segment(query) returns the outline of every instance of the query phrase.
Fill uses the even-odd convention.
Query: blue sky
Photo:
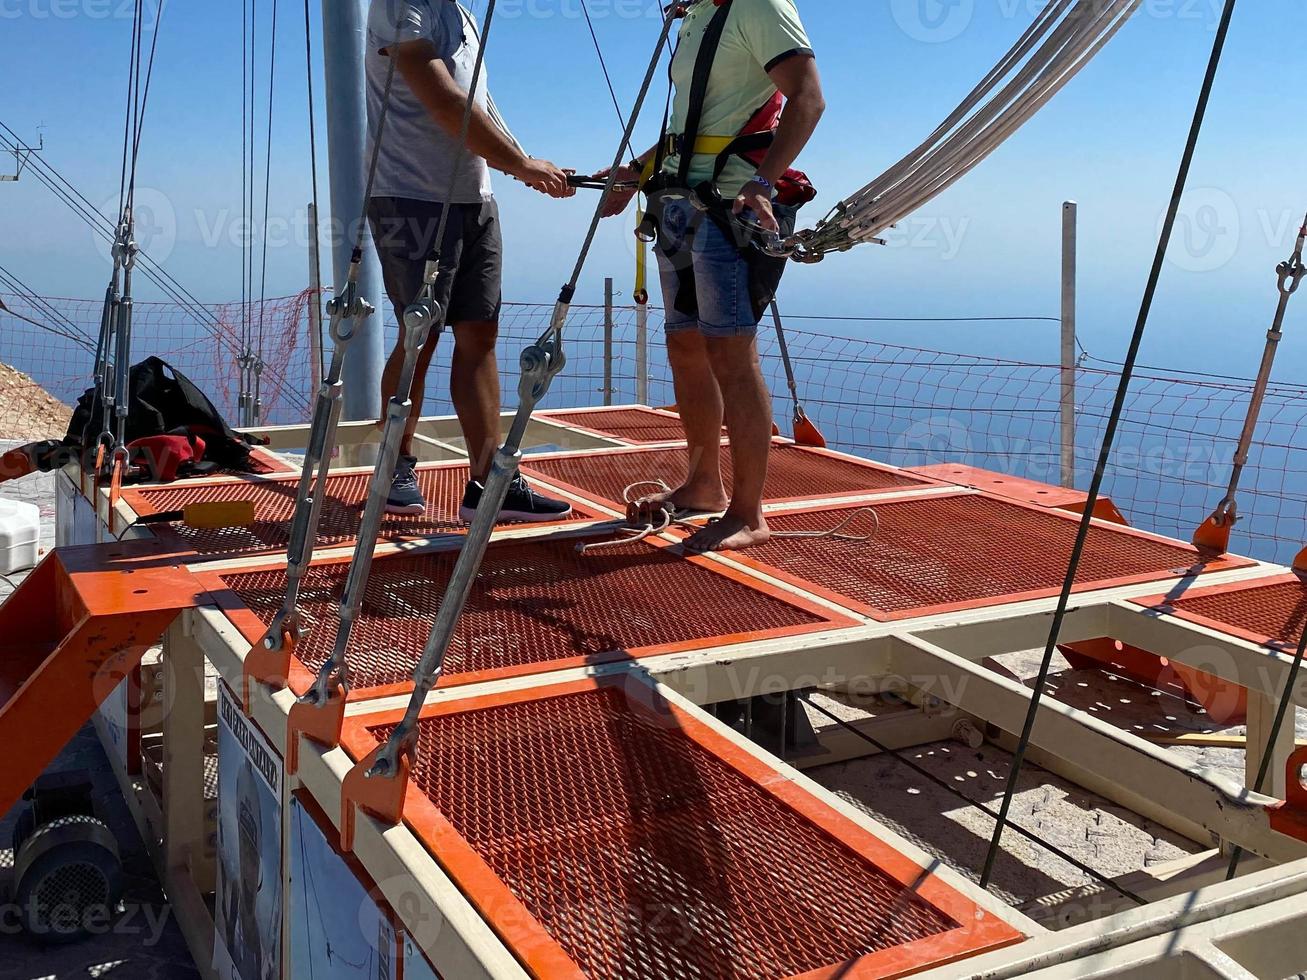
[[[983,166],[908,222],[887,249],[874,247],[790,271],[782,294],[789,311],[814,314],[875,316],[1056,315],[1060,204],[1073,197],[1081,209],[1082,341],[1100,356],[1119,356],[1131,326],[1219,15],[1220,0],[1147,0],[1133,22],[1061,96]],[[1240,3],[1180,230],[1179,259],[1168,266],[1145,356],[1152,362],[1252,374],[1275,300],[1273,266],[1287,255],[1307,198],[1301,167],[1302,136],[1288,103],[1299,75],[1307,9],[1303,0]],[[1034,15],[1034,0],[799,0],[826,80],[830,111],[802,164],[823,191],[807,220],[884,169],[934,127],[1010,44]],[[141,165],[141,184],[177,229],[165,265],[204,301],[239,297],[240,106],[241,18],[238,3],[174,2],[166,10]],[[96,202],[116,199],[130,0],[0,0],[0,120],[31,140],[44,125],[45,157]],[[492,89],[512,128],[530,152],[582,170],[596,169],[612,157],[618,128],[577,0],[502,0],[489,52]],[[44,294],[90,297],[102,292],[109,267],[83,225],[34,180],[0,184],[0,262]],[[301,3],[282,0],[271,209],[282,239],[269,253],[269,295],[294,292],[306,284],[306,247],[298,226],[310,196]],[[553,204],[500,177],[497,186],[507,229],[507,298],[550,301],[568,273],[594,198]],[[876,324],[846,328],[895,343],[1044,359],[1056,356],[1055,325],[938,327]],[[645,0],[589,0],[622,103],[630,104],[659,25]],[[606,274],[628,293],[632,273],[630,221],[606,225],[581,288],[581,300],[597,300]],[[1291,325],[1284,364],[1307,364],[1307,343]],[[653,142],[662,96],[644,117],[641,142]]]

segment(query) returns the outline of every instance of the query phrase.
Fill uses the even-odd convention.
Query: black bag
[[[237,472],[255,472],[250,460],[250,447],[259,441],[232,430],[208,397],[184,374],[157,357],[150,357],[131,367],[129,375],[129,409],[126,422],[125,443],[143,438],[167,434],[198,436],[206,442],[205,460],[216,466]],[[79,398],[66,435],[61,442],[50,441],[25,447],[40,470],[48,472],[61,466],[72,456],[82,458],[95,448],[103,426],[103,408],[94,386]]]

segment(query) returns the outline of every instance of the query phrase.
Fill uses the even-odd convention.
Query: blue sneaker
[[[402,516],[416,516],[426,513],[426,503],[419,486],[415,470],[417,459],[411,456],[401,456],[397,462],[390,492],[387,500],[386,509],[387,514]]]
[[[503,506],[498,516],[499,522],[541,523],[562,520],[572,515],[572,507],[567,503],[540,495],[533,491],[522,476],[518,476],[511,485]],[[482,484],[474,480],[468,483],[459,516],[466,522],[471,522],[481,501],[484,489]]]

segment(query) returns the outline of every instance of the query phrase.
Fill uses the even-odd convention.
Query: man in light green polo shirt
[[[772,407],[757,353],[756,336],[761,316],[779,284],[786,263],[750,250],[742,218],[770,231],[792,232],[796,209],[777,202],[793,195],[793,164],[813,134],[826,106],[813,51],[793,0],[694,0],[688,2],[671,71],[675,92],[667,145],[653,148],[619,173],[620,182],[636,182],[650,161],[661,161],[661,175],[651,187],[651,212],[660,212],[658,254],[666,311],[667,349],[689,452],[688,477],[679,488],[640,501],[643,511],[725,513],[687,542],[690,550],[743,550],[771,539],[761,505],[772,432]],[[770,103],[777,109],[784,98],[784,113],[762,125],[775,136],[756,153],[722,156],[724,145],[762,117]],[[721,36],[707,78],[693,153],[688,163],[682,158],[693,122],[695,78],[708,65],[700,53],[718,31]],[[728,498],[721,479],[720,430],[724,419],[731,438],[733,481]],[[688,199],[692,191],[702,199],[709,181],[725,204],[708,220]],[[614,192],[604,211],[609,216],[624,212],[635,192]]]

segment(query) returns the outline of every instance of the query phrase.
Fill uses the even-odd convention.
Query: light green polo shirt
[[[792,54],[812,54],[812,47],[793,0],[732,0],[730,12],[710,78],[700,129],[700,136],[735,136],[778,91],[767,72]],[[677,135],[684,131],[695,67],[705,31],[719,9],[713,0],[696,0],[682,23],[671,71],[675,94],[669,132]],[[757,170],[741,158],[733,157],[717,186],[720,193],[728,199],[736,196]],[[691,186],[711,178],[715,159],[711,156],[699,154],[691,167]],[[666,159],[664,171],[675,174],[679,168],[679,157],[673,154]]]

